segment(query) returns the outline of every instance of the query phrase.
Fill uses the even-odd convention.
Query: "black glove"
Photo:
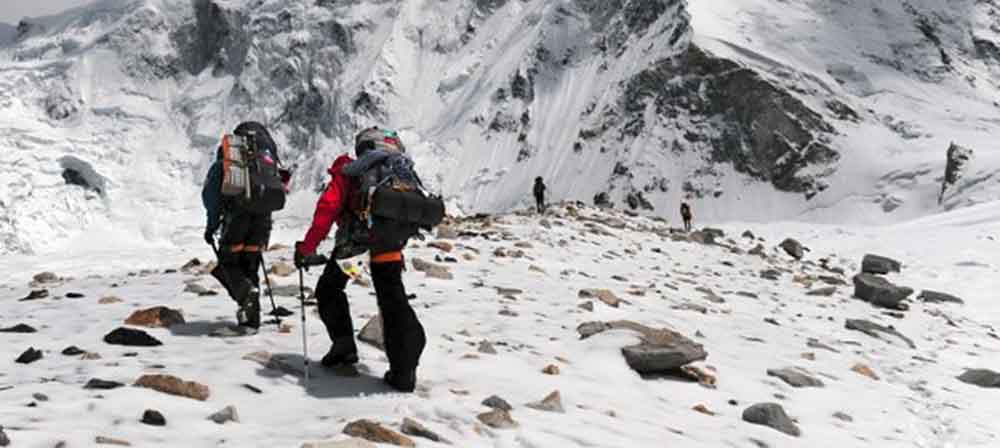
[[[296,242],[295,247],[294,263],[297,268],[307,270],[311,267],[324,265],[328,263],[328,259],[326,256],[315,254],[306,255],[301,248],[302,242]]]
[[[203,236],[206,243],[214,246],[215,242],[215,240],[214,236],[215,230],[213,229],[206,228],[206,229]]]

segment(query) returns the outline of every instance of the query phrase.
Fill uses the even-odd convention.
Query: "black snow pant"
[[[535,197],[536,203],[536,209],[538,214],[544,213],[545,209],[545,207],[544,196],[540,195],[536,195]]]
[[[251,291],[255,289],[259,290],[261,253],[268,246],[272,223],[270,214],[254,214],[238,211],[226,215],[219,241],[219,266],[221,270],[223,283],[230,295],[247,317],[247,324],[254,327],[259,327],[260,319],[260,311],[259,294],[253,298]]]
[[[383,333],[386,351],[391,372],[415,372],[426,343],[425,331],[407,298],[402,281],[403,262],[371,263],[372,276],[377,298],[377,302],[383,321]]]
[[[350,308],[345,289],[350,277],[342,271],[337,260],[331,259],[327,264],[316,286],[316,293],[319,315],[325,326],[330,339],[334,345],[333,350],[339,354],[354,354],[358,351],[354,337],[354,328],[350,312]]]
[[[685,230],[685,231],[690,232],[692,229],[692,218],[689,216],[684,216],[683,219]]]

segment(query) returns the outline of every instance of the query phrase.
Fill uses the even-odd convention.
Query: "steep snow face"
[[[222,0],[106,0],[61,15],[20,22],[12,45],[0,50],[0,138],[8,149],[0,157],[6,169],[0,175],[0,238],[3,252],[44,252],[84,243],[157,247],[176,243],[177,223],[197,223],[199,182],[222,132],[249,118],[272,126],[286,161],[295,166],[297,197],[286,216],[304,216],[333,156],[345,150],[358,127],[382,123],[401,129],[425,179],[463,212],[502,211],[526,204],[534,176],[545,176],[553,198],[596,201],[667,215],[685,198],[701,220],[772,219],[878,222],[901,220],[936,211],[949,140],[977,149],[978,156],[950,205],[991,200],[1000,189],[992,172],[999,165],[987,139],[1000,121],[994,99],[998,66],[995,4],[960,0],[947,7],[928,1],[892,7],[856,2],[779,4],[747,0],[731,2],[648,0],[305,2]]]
[[[812,201],[810,209],[801,218],[826,221],[849,219],[865,222],[903,221],[932,211],[997,200],[998,195],[1000,156],[996,146],[1000,109],[998,94],[1000,67],[1000,7],[997,2],[971,0],[884,2],[864,0],[785,2],[737,0],[730,2],[692,1],[690,5],[695,43],[717,55],[740,62],[785,89],[793,90],[812,108],[834,117],[841,157],[837,173],[827,179],[832,188]],[[946,152],[953,142],[974,149],[979,157],[966,169],[956,193],[938,205],[947,157]]]

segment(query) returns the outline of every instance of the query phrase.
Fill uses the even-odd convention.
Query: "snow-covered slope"
[[[716,54],[738,60],[782,86],[799,92],[816,109],[824,108],[847,119],[837,123],[843,155],[836,174],[828,180],[835,190],[818,197],[804,217],[824,221],[842,221],[844,214],[856,220],[871,222],[904,220],[939,210],[996,200],[1000,154],[995,145],[1000,107],[1000,9],[995,1],[929,0],[886,2],[864,0],[788,2],[739,0],[730,2],[691,1],[695,43]],[[946,150],[952,142],[975,149],[977,159],[965,174],[960,193],[939,204]]]
[[[883,228],[795,224],[727,225],[720,246],[694,243],[668,231],[662,222],[584,208],[555,207],[547,217],[509,215],[464,221],[452,228],[469,236],[444,240],[455,248],[449,253],[418,243],[408,252],[410,260],[455,257],[455,263],[442,262],[455,278],[438,280],[412,269],[403,277],[430,340],[421,365],[419,393],[408,397],[390,393],[378,380],[387,365],[382,353],[362,343],[360,377],[346,378],[315,366],[309,388],[294,371],[302,365],[298,314],[286,319],[288,334],[268,324],[258,336],[235,339],[208,338],[211,331],[233,321],[233,304],[225,296],[201,297],[185,291],[189,282],[218,290],[210,276],[173,270],[192,256],[211,257],[202,244],[163,251],[157,261],[140,252],[53,258],[18,256],[0,258],[0,295],[4,300],[0,329],[23,323],[39,330],[32,334],[0,333],[0,420],[14,447],[91,446],[97,436],[123,439],[141,447],[299,447],[305,441],[340,439],[347,423],[366,417],[397,430],[403,418],[414,418],[453,443],[449,446],[414,437],[418,447],[692,447],[755,446],[786,447],[994,447],[998,441],[996,389],[980,389],[955,380],[967,368],[997,368],[1000,312],[994,293],[1000,266],[1000,207],[982,205],[913,223]],[[627,367],[620,348],[638,341],[629,331],[613,331],[580,341],[576,327],[583,322],[623,320],[673,329],[704,346],[709,358],[695,365],[717,377],[715,389],[672,377],[642,378]],[[903,271],[887,278],[916,290],[933,289],[959,295],[967,305],[914,303],[901,319],[853,298],[850,286],[836,286],[830,297],[805,295],[851,277],[868,251],[902,260]],[[183,309],[187,324],[146,330],[165,344],[157,348],[106,345],[101,338],[138,309],[158,305]],[[103,391],[82,388],[92,377],[129,384],[143,374],[168,374],[207,385],[211,395],[203,402],[134,387]],[[803,431],[798,438],[740,420],[744,409],[757,402],[779,402]],[[491,429],[478,422],[483,399],[495,394],[511,403],[518,429]],[[914,341],[914,349],[892,335],[879,339],[845,328],[845,319],[864,319],[891,326]],[[377,310],[369,287],[353,283],[348,289],[357,329]],[[766,371],[798,366],[825,386],[794,389]],[[23,302],[31,275],[47,269],[66,279],[34,287],[47,289],[50,297]],[[313,307],[308,308],[310,356],[315,362],[329,346]],[[273,275],[280,305],[298,311],[295,278]],[[793,260],[774,245],[790,235],[812,249],[801,263]],[[579,294],[584,288],[605,288],[626,301],[616,308]],[[543,412],[527,405],[560,390],[564,413]],[[287,371],[262,366],[243,357],[262,350],[284,360]],[[241,422],[217,425],[206,417],[228,405],[235,405]],[[159,410],[167,419],[166,428],[138,423],[145,409]],[[28,346],[43,351],[44,358],[27,365],[11,363]],[[101,357],[60,355],[69,344]],[[291,256],[287,250],[267,253],[272,265]],[[869,367],[878,380],[851,371],[858,363]],[[299,233],[282,231],[276,240],[289,244]],[[761,270],[779,270],[777,281],[763,279]],[[767,241],[736,236],[748,228]],[[763,257],[745,253],[759,243],[764,245]],[[822,257],[828,269],[844,268],[846,277],[821,268]],[[557,376],[541,372],[549,364],[559,367]],[[694,411],[696,404],[715,416]],[[313,285],[318,271],[306,276]]]
[[[93,245],[163,247],[178,243],[178,225],[199,223],[197,187],[220,135],[243,119],[255,119],[273,126],[287,160],[295,165],[298,196],[284,216],[304,218],[329,162],[359,127],[382,123],[401,129],[426,179],[465,212],[510,210],[527,202],[532,177],[545,176],[553,198],[605,202],[668,216],[685,197],[703,221],[793,219],[823,222],[894,222],[997,198],[997,156],[990,136],[997,131],[996,78],[999,69],[996,4],[984,0],[911,1],[897,7],[871,1],[809,2],[620,0],[495,0],[308,2],[225,0],[105,0],[58,15],[19,23],[15,44],[0,51],[0,141],[9,149],[0,153],[1,251],[41,253]],[[976,157],[946,197],[940,194],[949,142],[973,148]]]

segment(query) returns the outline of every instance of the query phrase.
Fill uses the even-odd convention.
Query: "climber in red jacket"
[[[333,224],[337,223],[335,248],[316,286],[316,294],[320,316],[334,345],[322,360],[322,364],[329,367],[358,363],[357,347],[345,288],[350,278],[339,266],[338,261],[370,252],[370,268],[382,323],[385,350],[390,366],[384,377],[386,384],[399,391],[411,392],[415,389],[417,364],[426,344],[426,336],[415,312],[409,304],[402,281],[403,261],[402,248],[380,244],[384,239],[370,231],[357,206],[361,193],[361,178],[347,176],[343,169],[353,161],[348,155],[340,155],[328,171],[333,177],[317,204],[312,225],[302,242],[296,243],[295,265],[303,267],[307,258],[314,256],[319,245],[329,234]],[[373,131],[367,130],[358,135],[355,151],[359,158],[376,148],[369,136]]]

